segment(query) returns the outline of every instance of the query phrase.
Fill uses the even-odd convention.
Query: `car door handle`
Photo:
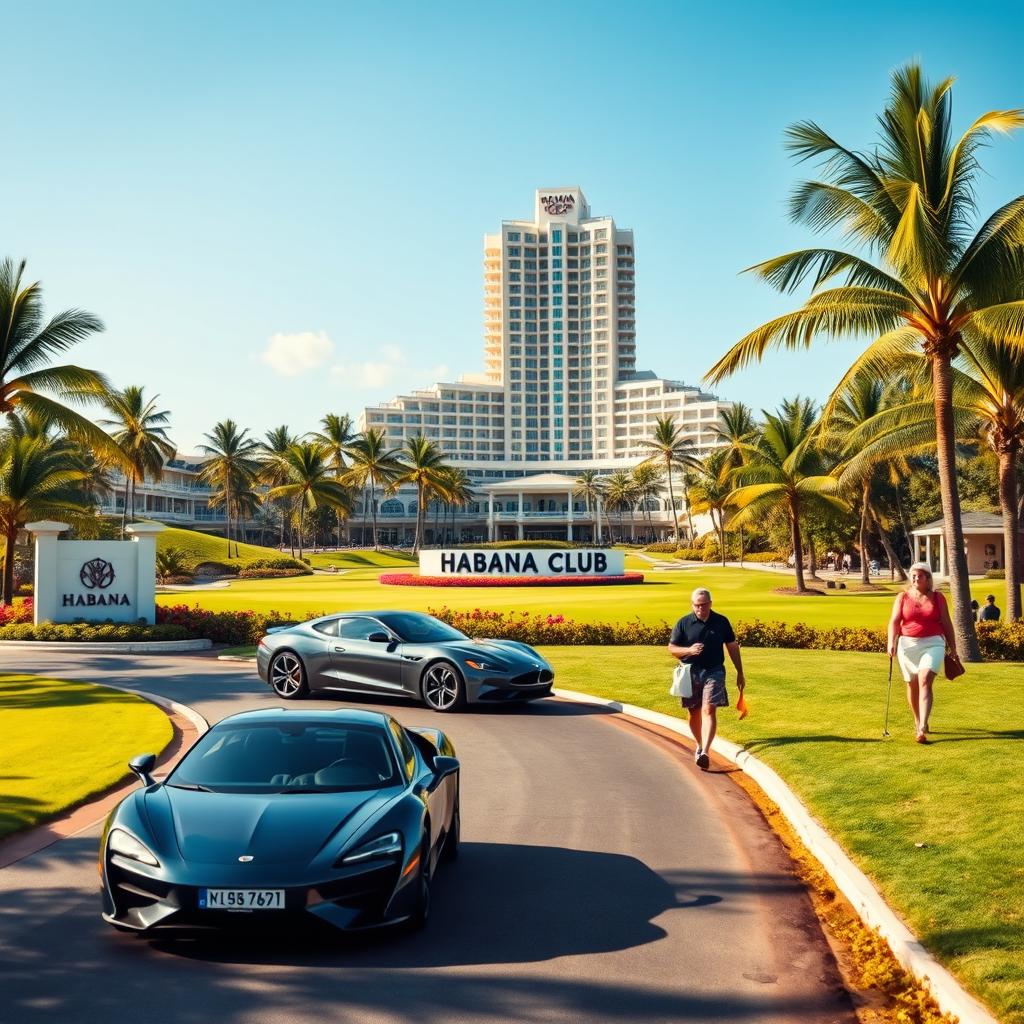
[[[332,650],[335,652],[339,653],[343,653],[345,652],[345,648],[340,646],[333,646]]]

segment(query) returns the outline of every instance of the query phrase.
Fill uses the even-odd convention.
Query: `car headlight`
[[[495,661],[486,661],[471,659],[465,659],[465,664],[476,670],[483,671],[492,671],[505,672],[509,670],[505,665]]]
[[[378,857],[383,857],[401,853],[402,849],[401,837],[398,832],[391,832],[361,844],[340,859],[340,864],[351,864]]]
[[[113,829],[108,840],[108,848],[112,851],[130,859],[136,860],[154,867],[158,867],[159,863],[155,856],[144,844],[128,833],[119,829]]]

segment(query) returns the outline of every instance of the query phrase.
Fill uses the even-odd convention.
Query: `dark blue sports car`
[[[204,927],[316,919],[344,931],[404,922],[414,927],[424,924],[429,913],[431,881],[440,859],[457,857],[460,830],[459,767],[451,741],[439,730],[405,728],[389,715],[366,710],[305,711],[275,708],[233,715],[211,728],[161,783],[153,780],[154,755],[142,755],[129,764],[144,782],[109,815],[100,842],[103,918],[118,929],[142,932],[169,927]]]

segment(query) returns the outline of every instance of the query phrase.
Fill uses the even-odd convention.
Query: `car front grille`
[[[551,682],[553,678],[553,673],[548,669],[541,669],[519,674],[511,678],[510,683],[514,686],[534,686]]]

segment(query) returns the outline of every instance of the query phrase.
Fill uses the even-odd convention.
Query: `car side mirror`
[[[390,643],[392,639],[391,635],[382,631],[377,631],[369,635],[367,639],[371,642],[380,643]]]
[[[152,785],[154,781],[151,774],[156,762],[156,756],[151,753],[139,755],[132,759],[128,765],[131,771],[139,777],[144,786]]]
[[[434,789],[446,778],[458,772],[460,768],[460,763],[457,758],[439,755],[433,758],[432,767],[434,778],[429,787],[430,791]]]

